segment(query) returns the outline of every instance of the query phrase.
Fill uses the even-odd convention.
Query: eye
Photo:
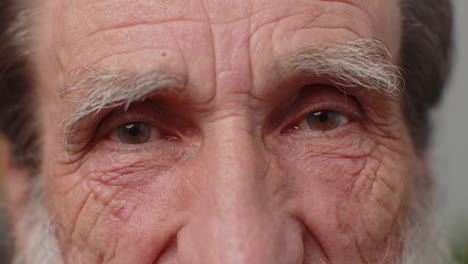
[[[335,129],[349,121],[347,117],[340,113],[335,111],[329,110],[321,110],[314,112],[310,113],[305,116],[305,120],[299,125],[300,127],[307,126],[306,128],[311,130],[322,131],[327,131]]]
[[[142,144],[148,142],[151,137],[152,133],[152,128],[149,124],[140,122],[132,122],[134,123],[129,123],[122,125],[117,128],[117,136],[119,141],[124,144]]]

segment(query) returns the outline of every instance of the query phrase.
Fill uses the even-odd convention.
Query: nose
[[[246,122],[239,118],[234,117],[222,120],[213,125],[206,134],[202,148],[195,162],[196,166],[189,175],[193,192],[192,197],[191,216],[187,223],[177,236],[178,263],[183,264],[285,264],[302,263],[303,250],[301,226],[288,214],[285,200],[281,196],[282,176],[272,168],[261,137],[250,131]]]

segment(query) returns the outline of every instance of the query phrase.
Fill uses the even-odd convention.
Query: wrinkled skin
[[[348,0],[338,1],[300,0],[239,0],[177,1],[119,0],[41,0],[34,29],[36,67],[43,138],[43,167],[45,200],[54,223],[66,263],[177,263],[181,264],[348,263],[396,263],[401,249],[401,233],[404,226],[415,163],[415,158],[401,112],[400,102],[366,91],[356,93],[350,101],[340,91],[318,79],[300,76],[283,79],[272,69],[286,56],[304,48],[365,38],[381,40],[392,55],[392,62],[398,65],[400,16],[397,0]],[[128,112],[111,115],[100,115],[84,125],[84,135],[74,140],[70,149],[64,150],[63,122],[76,107],[81,91],[65,97],[60,94],[75,70],[87,66],[125,72],[145,72],[162,70],[186,76],[186,87],[180,93],[157,95],[154,101],[131,106]],[[303,118],[308,109],[320,110],[323,104],[340,105],[351,121],[332,130],[323,132],[306,129]],[[128,118],[150,120],[155,135],[144,145],[127,145],[120,142],[114,129]],[[88,148],[73,147],[89,141]],[[364,118],[353,118],[361,112],[366,113]],[[159,112],[150,106],[157,101]]]

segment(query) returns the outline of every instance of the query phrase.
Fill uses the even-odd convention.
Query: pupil
[[[136,125],[132,124],[127,127],[129,135],[133,137],[137,137],[139,135],[140,131],[140,130]]]
[[[151,136],[151,126],[147,125],[146,123],[136,122],[134,123],[128,123],[119,127],[117,130],[117,134],[120,142],[124,144],[142,144],[148,142]]]
[[[323,112],[320,112],[319,117],[319,121],[323,123],[327,122],[329,118],[328,119],[328,114]]]

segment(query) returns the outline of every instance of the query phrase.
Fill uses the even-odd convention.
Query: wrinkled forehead
[[[40,0],[40,24],[39,37],[44,42],[48,42],[64,60],[70,60],[80,51],[80,45],[103,32],[107,32],[113,29],[150,25],[160,25],[160,28],[166,28],[174,24],[183,24],[182,29],[190,32],[195,24],[208,24],[212,26],[230,26],[234,27],[239,24],[244,24],[248,26],[243,28],[245,34],[252,34],[264,27],[280,21],[287,21],[287,25],[293,30],[301,30],[310,27],[348,31],[344,34],[322,34],[325,41],[335,38],[371,38],[383,41],[387,46],[391,53],[396,54],[399,48],[399,39],[394,36],[399,36],[400,24],[400,16],[398,0],[247,0],[134,0],[70,0],[66,1],[58,0]],[[148,38],[147,34],[152,34],[159,39],[168,38],[171,32],[161,30],[161,32],[146,31],[138,36]],[[120,42],[130,40],[137,42],[141,40],[130,34],[123,36],[123,34],[108,36]],[[187,34],[188,42],[194,38]],[[100,43],[86,43],[90,45],[97,45]],[[232,34],[243,34],[238,31]],[[183,38],[182,34],[177,38]]]
[[[363,15],[370,15],[374,21],[376,29],[383,29],[386,22],[395,23],[394,17],[389,18],[398,6],[398,0],[274,0],[173,0],[77,0],[63,1],[57,0],[41,0],[46,13],[52,14],[64,22],[69,22],[61,25],[65,27],[74,26],[78,23],[82,26],[79,31],[85,34],[89,31],[96,31],[100,29],[100,25],[111,25],[126,21],[136,23],[175,20],[190,20],[215,24],[226,24],[238,22],[244,20],[249,20],[253,23],[269,22],[302,12],[314,11],[315,16],[310,17],[310,20],[315,20],[322,14],[332,11],[338,7],[346,5],[364,11]],[[336,13],[338,19],[345,14]],[[355,17],[356,20],[367,19],[363,17]]]

